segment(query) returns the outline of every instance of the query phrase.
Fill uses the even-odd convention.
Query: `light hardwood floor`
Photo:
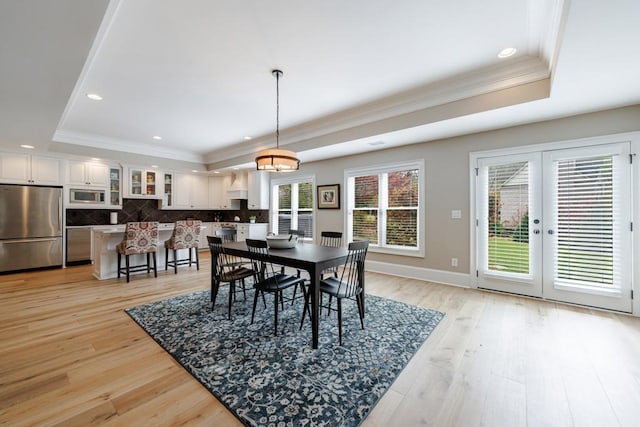
[[[513,296],[448,286],[378,274],[367,273],[368,293],[446,312],[446,316],[362,425],[367,426],[630,426],[640,426],[640,318]],[[201,385],[186,372],[123,312],[124,308],[209,288],[209,258],[204,252],[201,271],[181,267],[178,274],[161,271],[157,279],[137,276],[128,284],[123,280],[94,281],[89,266],[0,276],[0,425],[82,425],[105,424],[129,426],[193,425],[222,426],[242,425]]]

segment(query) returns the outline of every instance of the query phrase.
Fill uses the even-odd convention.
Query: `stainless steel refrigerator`
[[[62,253],[63,249],[62,236],[62,187],[28,186],[0,184],[0,272],[13,271],[45,267],[62,266]]]

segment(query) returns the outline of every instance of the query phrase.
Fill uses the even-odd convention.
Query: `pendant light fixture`
[[[300,162],[293,151],[279,149],[279,80],[283,74],[282,70],[274,69],[271,74],[276,78],[277,99],[276,97],[276,148],[263,150],[258,153],[255,159],[258,170],[277,172],[290,172],[298,170]]]

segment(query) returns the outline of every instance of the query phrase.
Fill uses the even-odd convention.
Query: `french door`
[[[629,143],[620,143],[478,159],[476,196],[477,228],[477,283],[478,287],[627,312],[632,310],[631,289],[631,170],[629,162]]]

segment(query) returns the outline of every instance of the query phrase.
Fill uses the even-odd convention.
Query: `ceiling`
[[[280,83],[280,146],[297,151],[302,162],[312,161],[640,103],[639,2],[635,0],[594,1],[590,0],[460,0],[445,2],[430,0],[367,0],[307,2],[296,0],[217,0],[56,0],[12,0],[0,4],[1,94],[0,143],[6,145],[36,139],[45,150],[47,141],[56,141],[56,150],[73,153],[79,146],[202,163],[213,169],[250,164],[257,150],[275,146],[276,82],[270,71],[277,67],[285,71]],[[514,56],[500,60],[496,54],[508,46],[518,49]],[[89,92],[101,95],[101,102],[87,99]]]

